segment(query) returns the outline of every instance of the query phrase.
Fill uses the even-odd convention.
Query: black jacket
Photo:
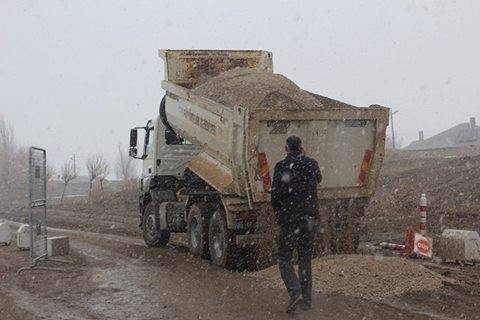
[[[318,218],[319,212],[317,190],[317,185],[322,181],[322,176],[316,160],[300,154],[289,154],[285,159],[278,162],[275,167],[271,193],[271,201],[275,216],[275,222],[280,225],[284,225],[302,221],[307,217]]]

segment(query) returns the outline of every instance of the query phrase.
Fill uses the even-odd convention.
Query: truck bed
[[[297,110],[256,109],[252,112],[240,106],[232,109],[169,83],[164,83],[164,88],[168,89],[167,100],[167,119],[176,132],[201,148],[203,152],[193,158],[189,165],[192,170],[223,194],[233,194],[243,197],[250,197],[252,201],[269,201],[269,187],[264,185],[259,160],[261,154],[266,155],[270,180],[275,163],[285,155],[283,150],[286,137],[294,133],[302,138],[307,154],[313,157],[319,162],[325,178],[319,191],[320,197],[331,198],[369,197],[373,193],[384,154],[385,130],[388,123],[388,109],[377,106],[366,108],[340,108]],[[363,169],[364,177],[359,181]]]

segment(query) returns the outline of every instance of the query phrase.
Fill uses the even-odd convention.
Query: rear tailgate
[[[342,109],[323,111],[297,111],[293,113],[283,112],[279,114],[268,112],[256,114],[256,121],[252,122],[251,135],[255,130],[257,134],[252,141],[253,145],[251,150],[256,150],[251,158],[256,158],[256,163],[250,162],[251,166],[255,168],[255,173],[251,174],[252,192],[255,201],[268,200],[274,167],[277,162],[285,157],[285,139],[291,135],[298,135],[302,140],[306,154],[318,161],[323,177],[319,193],[320,197],[327,198],[345,198],[370,196],[373,192],[383,157],[384,149],[385,129],[388,123],[388,109],[380,107],[372,108],[357,108],[349,110]]]

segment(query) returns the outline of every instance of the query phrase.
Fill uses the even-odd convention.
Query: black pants
[[[311,303],[312,295],[312,275],[311,264],[314,236],[314,221],[310,221],[301,222],[289,225],[281,226],[278,241],[278,259],[280,272],[290,297],[295,297],[301,294],[306,304]],[[293,266],[293,252],[296,248],[298,252],[298,279]]]

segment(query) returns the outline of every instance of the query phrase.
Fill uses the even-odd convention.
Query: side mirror
[[[137,156],[137,148],[135,147],[130,147],[129,150],[129,156],[133,158],[136,158]]]
[[[136,150],[137,142],[137,138],[138,136],[137,129],[131,129],[130,132],[130,149],[135,148]],[[135,150],[135,154],[136,156],[136,152]]]

